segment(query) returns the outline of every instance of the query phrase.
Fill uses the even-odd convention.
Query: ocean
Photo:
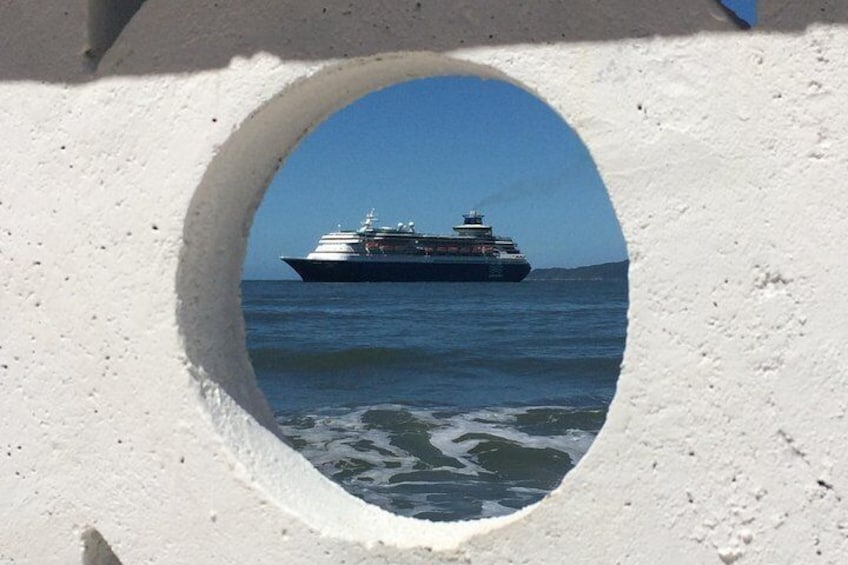
[[[356,496],[397,514],[439,521],[472,519],[506,514],[539,500],[554,488],[587,451],[605,420],[607,408],[614,394],[626,338],[627,280],[593,280],[589,281],[525,281],[521,283],[303,283],[299,281],[243,281],[242,301],[247,331],[247,345],[259,385],[271,405],[286,442],[313,463],[319,471]]]

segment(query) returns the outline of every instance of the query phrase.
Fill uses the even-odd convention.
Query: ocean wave
[[[617,377],[622,360],[620,353],[604,356],[570,358],[552,355],[524,356],[516,357],[509,352],[500,354],[497,350],[462,349],[457,348],[441,351],[431,351],[419,348],[387,347],[375,347],[366,346],[324,351],[307,351],[282,348],[250,348],[249,354],[254,367],[257,371],[269,370],[279,374],[288,372],[293,374],[366,372],[376,374],[386,370],[423,371],[423,374],[445,371],[478,373],[497,372],[515,375],[554,375],[565,376],[590,374],[599,377]]]
[[[289,371],[304,372],[337,372],[341,370],[359,369],[365,367],[375,370],[385,367],[423,363],[430,357],[427,353],[416,349],[367,346],[325,351],[306,351],[281,348],[253,348],[248,351],[255,370],[272,369],[279,372]]]
[[[397,405],[377,405],[345,410],[336,408],[310,413],[278,414],[278,422],[285,438],[323,473],[357,496],[398,514],[438,520],[463,519],[504,514],[537,501],[548,491],[556,487],[566,472],[582,458],[595,436],[605,416],[604,408],[581,409],[547,406],[460,411],[452,408],[423,409]]]
[[[476,518],[504,514],[540,499],[582,458],[603,423],[619,374],[627,327],[627,285],[581,282],[517,285],[318,285],[263,283],[242,285],[248,349],[258,382],[278,416],[285,439],[326,474],[356,496],[399,514],[437,520]]]

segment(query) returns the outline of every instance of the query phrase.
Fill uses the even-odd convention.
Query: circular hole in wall
[[[241,288],[248,350],[259,386],[269,403],[283,439],[348,492],[396,514],[436,520],[464,520],[505,514],[540,500],[583,457],[602,425],[615,389],[626,335],[627,265],[624,241],[605,189],[588,152],[572,130],[543,102],[507,82],[455,76],[406,82],[369,94],[331,116],[295,148],[275,177],[255,215],[245,259]],[[375,278],[414,278],[420,264],[485,264],[484,282],[303,283],[278,257],[305,257],[322,241],[321,267],[335,273],[318,278],[370,278],[341,269],[344,261],[400,266]],[[499,283],[512,260],[521,252],[535,269],[521,283]],[[479,222],[493,227],[493,237],[452,230],[458,223],[478,221],[470,209],[486,215]],[[374,207],[380,216],[361,229],[360,220]],[[439,239],[427,234],[452,234],[461,238]]]

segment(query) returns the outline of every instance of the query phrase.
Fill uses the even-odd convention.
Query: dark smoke
[[[567,189],[568,185],[567,178],[567,171],[563,171],[559,174],[549,178],[514,182],[494,193],[485,197],[474,205],[474,209],[483,209],[487,207],[525,200],[540,199],[546,199],[554,193]]]

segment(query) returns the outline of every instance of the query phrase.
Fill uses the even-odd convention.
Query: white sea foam
[[[424,515],[445,513],[444,493],[461,487],[463,497],[478,488],[481,494],[477,498],[480,517],[497,516],[514,511],[515,500],[533,501],[542,498],[547,491],[505,481],[497,486],[491,483],[491,473],[479,464],[474,449],[482,442],[494,439],[527,448],[552,449],[568,454],[575,465],[585,453],[596,435],[591,431],[572,429],[556,435],[530,434],[516,428],[516,418],[532,409],[551,409],[551,407],[489,408],[465,412],[407,407],[386,404],[359,408],[346,411],[336,410],[306,415],[314,421],[314,426],[304,428],[302,416],[296,424],[281,424],[285,436],[305,442],[299,449],[322,473],[338,481],[353,493],[370,502],[401,514]],[[462,465],[428,465],[392,442],[395,436],[410,432],[406,429],[395,430],[385,425],[379,427],[366,423],[365,414],[376,410],[390,412],[406,412],[410,418],[428,429],[430,443],[443,456]],[[510,507],[501,503],[508,499],[513,500]],[[403,474],[405,481],[396,480]],[[447,475],[433,474],[446,471]]]
[[[315,426],[304,430],[293,426],[281,425],[286,435],[304,438],[308,445],[300,450],[317,466],[332,463],[343,458],[355,458],[365,460],[378,466],[386,462],[399,463],[404,467],[414,465],[414,459],[402,450],[391,444],[391,431],[370,426],[362,421],[363,415],[370,410],[403,410],[409,413],[418,421],[430,426],[430,442],[445,455],[468,464],[465,471],[476,472],[480,470],[471,460],[469,452],[485,439],[470,438],[459,441],[465,435],[477,434],[497,437],[525,447],[541,449],[548,448],[559,450],[568,454],[575,463],[585,454],[595,437],[595,433],[571,428],[565,434],[544,436],[526,433],[514,428],[515,416],[531,409],[548,407],[485,409],[455,414],[445,417],[438,417],[434,414],[442,410],[412,409],[395,405],[378,405],[336,414],[324,414],[308,415],[315,420]],[[358,450],[350,444],[371,442],[373,448],[369,451]]]
[[[445,454],[460,459],[468,459],[470,451],[479,445],[484,439],[468,439],[461,441],[456,440],[467,434],[484,434],[498,437],[525,447],[541,449],[548,448],[555,449],[567,453],[575,464],[585,454],[595,437],[594,433],[581,430],[568,430],[567,434],[546,436],[532,435],[513,428],[516,415],[526,412],[528,408],[487,409],[458,414],[450,418],[442,428],[432,431],[431,442]]]

